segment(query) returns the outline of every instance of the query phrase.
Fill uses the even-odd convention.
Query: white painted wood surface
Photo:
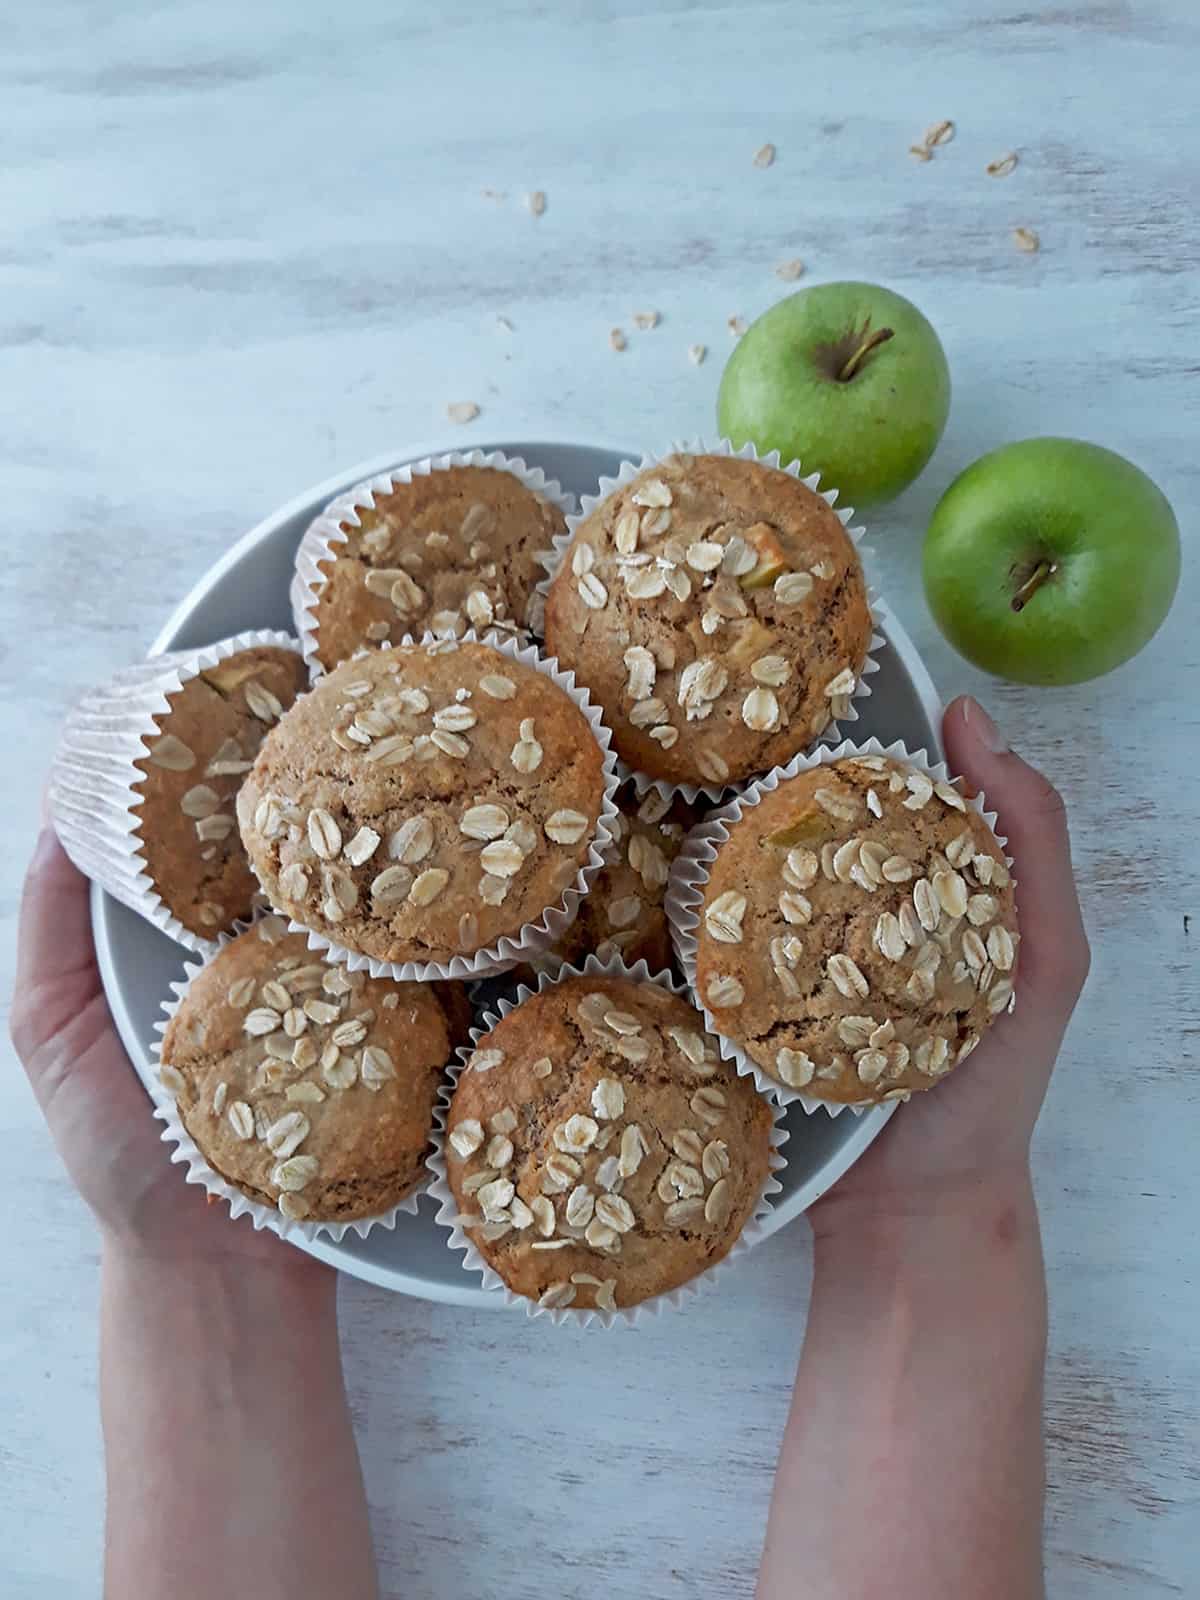
[[[1036,1149],[1054,1309],[1049,1385],[1051,1594],[1064,1600],[1195,1594],[1200,1559],[1200,1297],[1196,1269],[1198,983],[1195,805],[1200,685],[1195,544],[1171,623],[1135,663],[1105,682],[1052,694],[984,683],[939,641],[919,597],[919,532],[951,475],[989,445],[1036,432],[1074,432],[1120,449],[1147,466],[1173,500],[1190,543],[1200,509],[1197,178],[1200,21],[1190,1],[1083,0],[1052,6],[945,0],[752,4],[456,4],[43,0],[0,18],[0,490],[4,511],[0,695],[10,836],[0,868],[3,991],[10,987],[19,874],[60,712],[81,686],[141,652],[174,601],[240,531],[282,498],[348,462],[414,441],[552,432],[641,444],[711,430],[730,313],[751,318],[783,292],[773,265],[800,255],[811,276],[880,278],[917,297],[944,335],[957,387],[949,431],[924,479],[876,523],[878,578],[947,691],[973,687],[1068,794],[1096,966],[1057,1076]],[[348,1282],[341,1295],[347,1365],[388,1596],[667,1597],[751,1594],[775,1455],[805,1317],[809,1247],[799,1224],[746,1261],[727,1294],[629,1335],[590,1336],[409,1302]],[[58,1166],[21,1075],[7,1058],[0,1091],[7,1224],[0,1245],[0,1588],[9,1600],[73,1600],[96,1594],[102,1488],[95,1411],[96,1236]],[[906,147],[941,116],[957,119],[958,137],[925,166]],[[443,408],[461,398],[481,404],[479,422],[456,430]],[[985,162],[1015,147],[1022,164],[1006,181],[984,176]],[[1037,228],[1043,252],[1021,256],[1009,238],[1015,224]],[[631,328],[639,308],[663,312],[652,334]],[[769,171],[750,165],[764,140],[779,147]],[[538,187],[549,203],[535,220],[520,201]],[[630,348],[614,355],[606,335],[621,323]]]

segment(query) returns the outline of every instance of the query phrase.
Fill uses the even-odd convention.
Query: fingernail
[[[963,707],[964,721],[972,728],[986,748],[993,753],[1006,753],[1010,747],[989,715],[979,702],[972,697],[965,697]]]

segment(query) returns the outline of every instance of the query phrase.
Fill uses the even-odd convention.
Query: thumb
[[[81,975],[90,976],[94,958],[89,917],[86,881],[67,857],[51,825],[43,827],[27,872],[21,903],[14,996],[10,1021],[15,1043],[23,1059],[37,1049],[65,1020],[61,996],[77,994]]]
[[[89,920],[87,883],[68,858],[50,827],[39,840],[27,876],[21,909],[16,986],[10,1019],[12,1037],[56,1144],[75,1183],[102,1220],[126,1219],[133,1199],[170,1165],[145,1093],[113,1028],[95,961]]]
[[[1014,859],[1019,926],[1021,979],[1025,996],[1036,1006],[1061,1011],[1064,1024],[1087,975],[1089,954],[1072,868],[1066,810],[1061,796],[1047,778],[1011,751],[990,717],[975,699],[961,696],[944,712],[943,733],[950,767],[985,797],[987,808],[997,811],[999,832],[1008,838],[1008,851]]]
[[[89,916],[87,881],[68,858],[51,827],[42,831],[28,870],[22,899],[14,992],[10,1015],[10,1031],[18,1054],[47,1116],[55,1121],[71,1109],[63,1103],[63,1090],[69,1086],[67,1101],[94,1116],[101,1099],[128,1110],[144,1108],[143,1093],[111,1024],[96,965]]]

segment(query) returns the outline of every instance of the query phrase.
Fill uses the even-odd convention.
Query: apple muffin
[[[250,1198],[298,1221],[346,1221],[385,1213],[423,1181],[436,1095],[451,1050],[446,1017],[433,984],[399,984],[346,970],[311,953],[302,934],[287,934],[279,918],[267,917],[224,946],[191,982],[165,1033],[160,1058],[160,1081],[175,1098],[181,1121],[213,1171]]]
[[[297,627],[319,668],[328,671],[366,646],[399,642],[406,636],[461,637],[469,629],[540,630],[540,599],[535,588],[544,571],[538,557],[566,527],[561,507],[500,466],[446,466],[370,492],[365,485],[336,499],[312,526],[299,549],[293,599]]]
[[[547,647],[600,705],[620,756],[635,770],[672,783],[723,786],[765,772],[805,748],[845,712],[867,658],[872,630],[865,580],[856,549],[835,512],[818,493],[784,471],[733,456],[676,454],[638,474],[583,517],[549,587],[545,622]]]
[[[1003,852],[987,821],[950,785],[914,766],[882,756],[858,755],[816,766],[780,783],[733,823],[710,868],[698,912],[695,987],[716,1026],[771,1079],[829,1102],[860,1103],[904,1098],[937,1083],[978,1044],[981,1035],[1012,998],[1018,936],[1013,891]]]
[[[630,782],[616,794],[617,816],[613,821],[614,845],[605,865],[593,882],[574,922],[557,942],[535,960],[518,968],[514,976],[532,984],[541,970],[555,971],[563,963],[579,966],[590,953],[602,960],[617,956],[630,966],[643,959],[653,975],[672,966],[673,952],[664,903],[670,868],[694,819],[694,811],[678,796],[669,798],[652,789],[640,798]]]
[[[147,756],[135,762],[139,776],[134,785],[138,838],[147,873],[167,910],[191,933],[209,940],[250,916],[257,887],[242,845],[234,812],[236,797],[267,733],[308,685],[300,653],[281,647],[257,646],[236,652],[187,679],[155,721],[157,732],[147,742]]]
[[[455,1088],[443,1143],[447,1176],[464,1228],[481,1255],[512,1290],[546,1308],[614,1311],[676,1288],[725,1258],[754,1212],[768,1175],[772,1115],[751,1082],[722,1061],[700,1015],[687,1001],[654,984],[596,975],[566,978],[516,1007],[481,1038]]]
[[[605,758],[586,715],[552,677],[485,644],[445,641],[385,649],[344,663],[322,679],[268,737],[240,795],[238,815],[249,858],[272,905],[344,949],[387,963],[442,964],[483,951],[535,924],[577,884],[594,842],[608,838],[600,823],[606,795]]]

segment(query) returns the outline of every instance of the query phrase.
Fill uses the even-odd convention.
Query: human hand
[[[113,1028],[99,979],[89,924],[87,886],[48,827],[40,838],[27,876],[21,918],[11,1033],[68,1172],[100,1222],[105,1243],[102,1272],[100,1389],[107,1465],[105,1595],[208,1596],[215,1574],[237,1573],[241,1588],[256,1595],[329,1595],[378,1600],[366,1505],[338,1357],[334,1271],[213,1202],[171,1162],[150,1105]]]
[[[870,1220],[933,1215],[980,1187],[1027,1184],[1029,1143],[1065,1030],[1088,973],[1089,953],[1072,872],[1066,817],[1061,797],[1043,776],[1010,751],[978,702],[963,696],[947,707],[942,725],[949,767],[985,796],[1014,860],[1020,934],[1015,1012],[999,1017],[968,1060],[945,1083],[914,1096],[852,1170],[809,1213],[818,1237],[848,1224],[858,1228]]]
[[[86,881],[69,860],[49,826],[40,837],[27,875],[21,911],[16,982],[10,1024],[13,1040],[71,1178],[98,1219],[105,1239],[127,1257],[186,1267],[201,1261],[214,1266],[247,1264],[317,1278],[333,1274],[267,1231],[255,1231],[247,1218],[232,1221],[224,1204],[210,1203],[202,1188],[185,1181],[183,1170],[171,1162],[149,1102],[114,1029],[99,978],[90,927]]]

